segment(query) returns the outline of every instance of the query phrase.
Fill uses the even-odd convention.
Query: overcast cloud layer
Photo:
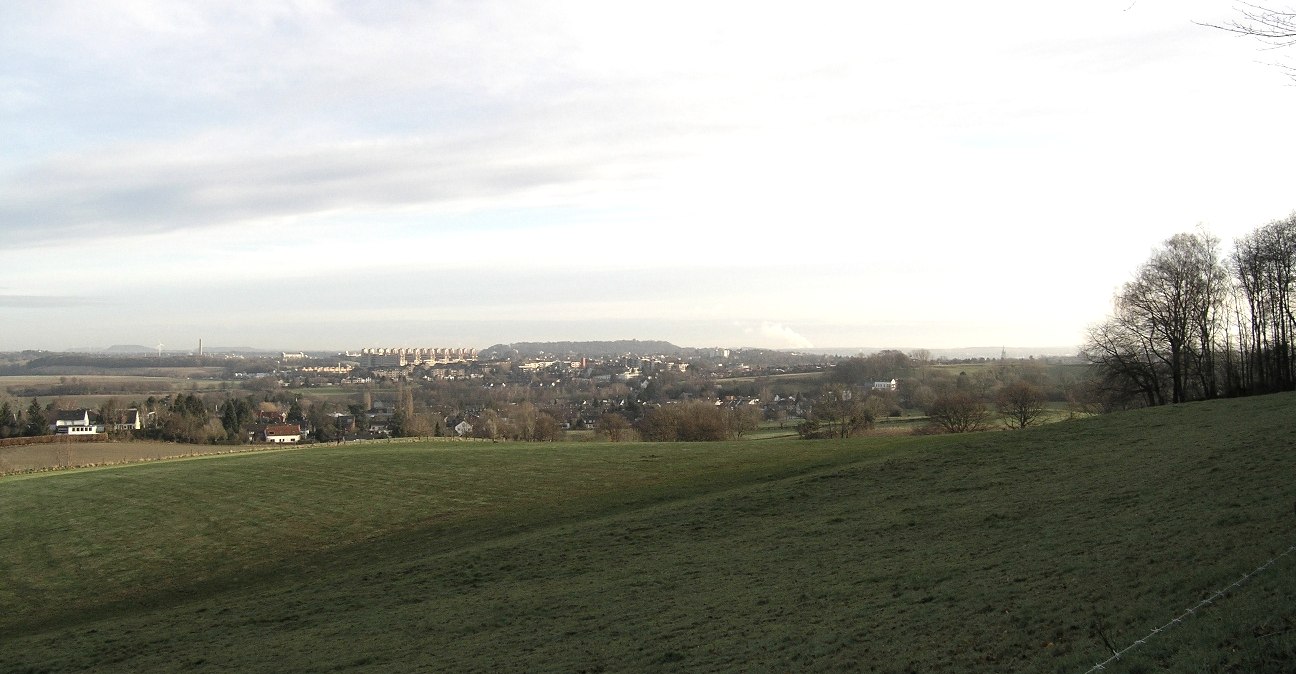
[[[320,349],[373,345],[477,346],[513,341],[638,338],[701,346],[1071,346],[1106,312],[1111,294],[1160,241],[1201,224],[1226,242],[1292,210],[1295,88],[1255,42],[1193,24],[1231,19],[1229,6],[1216,2],[934,3],[876,8],[870,3],[654,3],[631,8],[599,2],[132,2],[0,4],[0,349],[196,343]]]

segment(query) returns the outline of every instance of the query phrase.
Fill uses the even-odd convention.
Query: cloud
[[[416,207],[428,209],[475,203],[496,208],[531,204],[560,196],[564,190],[591,190],[607,179],[608,165],[617,161],[608,153],[625,151],[618,161],[657,162],[654,154],[608,144],[601,147],[574,147],[562,152],[525,138],[496,137],[453,140],[394,139],[248,152],[236,148],[203,157],[187,145],[124,148],[97,156],[63,157],[13,171],[0,185],[0,224],[8,240],[18,243],[50,242],[68,234],[121,236],[214,226],[286,216],[299,217],[349,210],[383,213]]]
[[[8,97],[28,114],[12,118],[13,133],[0,135],[0,151],[16,137],[39,136],[51,146],[15,145],[8,165],[0,159],[0,231],[20,246],[75,235],[155,233],[337,212],[368,211],[376,221],[395,210],[525,206],[540,201],[610,194],[656,180],[672,180],[697,191],[664,193],[651,204],[675,204],[688,214],[710,204],[717,221],[740,209],[810,222],[834,216],[861,185],[875,185],[873,204],[912,204],[907,185],[928,185],[934,164],[961,178],[964,169],[949,158],[930,162],[912,142],[969,119],[969,109],[1007,129],[1017,125],[998,100],[973,104],[993,83],[967,83],[951,111],[928,99],[947,94],[960,80],[942,56],[914,54],[914,46],[887,26],[909,16],[901,10],[843,10],[839,3],[818,3],[791,13],[777,8],[698,8],[688,3],[667,3],[642,12],[604,3],[567,2],[541,6],[437,3],[356,10],[345,2],[207,3],[195,6],[129,2],[83,5],[53,2],[0,14],[0,52],[15,73]],[[936,25],[961,40],[987,41],[962,24],[985,10],[964,10]],[[860,160],[884,152],[919,158],[909,167]],[[890,39],[881,47],[855,37],[859,25]],[[1019,79],[1000,81],[1000,96],[1019,102]],[[860,65],[899,59],[923,73]],[[997,67],[962,56],[964,70],[998,73]],[[879,115],[885,126],[861,131],[857,121]],[[964,162],[990,174],[979,155]],[[914,123],[920,110],[936,111]]]
[[[96,298],[73,296],[10,295],[0,294],[0,308],[19,309],[59,309],[101,305],[103,301]]]
[[[727,124],[728,116],[679,99],[672,81],[619,80],[604,70],[611,59],[574,47],[557,14],[541,8],[497,8],[438,4],[435,8],[355,12],[342,3],[269,2],[264,4],[214,3],[201,8],[118,2],[87,8],[53,2],[48,8],[0,9],[0,53],[14,74],[0,78],[0,110],[14,110],[0,128],[0,170],[0,232],[12,243],[29,244],[74,235],[157,233],[287,216],[297,218],[349,209],[379,214],[413,208],[463,207],[465,202],[497,208],[574,195],[604,194],[656,174],[659,163],[687,151],[693,138]]]

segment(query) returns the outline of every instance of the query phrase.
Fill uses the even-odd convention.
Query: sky
[[[104,0],[96,3],[21,0],[0,7],[0,350],[82,348],[126,344],[322,350],[372,346],[477,347],[520,341],[662,339],[682,346],[944,348],[987,346],[1073,347],[1109,311],[1113,294],[1169,236],[1201,227],[1230,246],[1233,239],[1296,210],[1295,82],[1279,65],[1289,54],[1201,24],[1235,19],[1234,4],[1201,0],[967,3],[727,2],[409,2]]]

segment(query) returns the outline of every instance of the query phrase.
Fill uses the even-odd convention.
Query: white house
[[[877,391],[897,391],[897,380],[893,379],[888,382],[886,381],[873,382],[871,389]]]
[[[300,426],[293,424],[283,424],[281,425],[273,425],[267,426],[264,432],[264,436],[267,442],[281,444],[286,444],[299,443],[302,438],[302,432]]]
[[[103,425],[92,422],[90,410],[85,409],[70,411],[61,411],[56,414],[54,423],[52,427],[55,434],[74,435],[89,435],[103,432]]]
[[[116,420],[110,425],[109,430],[116,432],[135,430],[139,430],[143,428],[143,418],[138,409],[134,408],[118,411]]]

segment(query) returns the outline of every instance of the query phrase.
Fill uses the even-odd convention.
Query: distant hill
[[[158,354],[157,346],[151,347],[140,345],[114,345],[107,347],[79,347],[66,349],[63,353],[113,355]],[[207,354],[222,353],[238,353],[243,354],[266,353],[278,353],[283,350],[271,349],[263,349],[244,346],[229,347],[225,346],[205,346],[202,351]],[[196,352],[197,346],[189,348],[169,348],[163,347],[162,352],[166,354],[184,354]]]
[[[204,353],[229,353],[252,354],[264,354],[268,353],[273,354],[281,353],[290,350],[278,349],[268,349],[243,346],[228,347],[226,346],[203,347]]]
[[[143,345],[114,345],[104,350],[103,353],[114,354],[126,354],[149,353],[153,353],[157,351],[156,347],[151,348]]]
[[[551,356],[579,356],[602,357],[622,355],[629,353],[645,355],[654,354],[677,356],[693,356],[707,353],[713,350],[678,346],[666,341],[654,340],[615,340],[611,341],[580,341],[522,342],[507,344],[496,344],[480,351],[482,359]],[[986,346],[958,348],[927,349],[933,358],[957,359],[998,358],[1002,355],[1012,358],[1076,356],[1077,347],[1022,347]],[[923,347],[826,347],[791,349],[732,349],[744,353],[748,357],[757,352],[809,354],[819,356],[848,356],[867,355],[890,349],[910,353]]]
[[[1004,354],[1010,358],[1022,358],[1046,356],[1056,357],[1075,356],[1078,351],[1078,347],[1018,347],[979,347],[949,348],[942,349],[926,348],[932,357],[954,359],[979,358],[997,358]],[[886,350],[896,350],[905,353],[911,353],[924,347],[831,347],[827,348],[783,349],[789,352],[846,356],[867,355]]]
[[[81,347],[69,348],[64,352],[68,353],[111,354],[135,354],[156,353],[158,348],[139,345],[115,345],[108,347]]]
[[[578,355],[600,357],[621,355],[629,353],[638,354],[683,355],[687,350],[668,342],[656,340],[617,340],[613,341],[568,341],[546,342],[523,342],[508,344],[496,344],[481,351],[480,356],[485,359],[513,357],[515,355],[526,357],[545,355]]]

